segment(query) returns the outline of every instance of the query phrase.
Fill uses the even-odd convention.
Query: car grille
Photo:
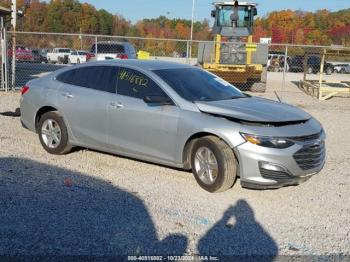
[[[267,169],[261,168],[260,167],[260,172],[262,177],[267,179],[280,180],[287,180],[292,178],[294,178],[287,173],[282,171],[265,170]]]
[[[301,169],[306,170],[308,170],[316,168],[323,164],[325,157],[326,152],[325,151],[325,145],[323,140],[319,143],[305,146],[294,154],[294,158],[297,163]]]
[[[293,137],[288,137],[288,139],[294,140],[294,141],[305,142],[314,140],[319,139],[322,133],[321,131],[320,133],[318,133],[310,135],[305,136]]]

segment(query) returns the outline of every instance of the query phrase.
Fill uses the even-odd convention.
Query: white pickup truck
[[[47,53],[47,57],[48,63],[54,63],[63,64],[67,64],[68,62],[69,55],[71,54],[71,50],[67,48],[54,48],[52,51]]]

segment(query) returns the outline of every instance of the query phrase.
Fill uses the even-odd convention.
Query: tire
[[[208,136],[198,139],[194,144],[191,153],[191,163],[192,171],[198,184],[205,190],[212,193],[222,192],[228,190],[234,185],[237,175],[237,167],[238,165],[232,149],[222,140],[214,136]],[[209,170],[209,161],[212,166],[217,166],[216,171],[210,171],[201,172],[202,169]],[[210,172],[212,175],[212,180],[208,179]],[[202,151],[204,150],[210,150],[208,151]],[[210,152],[207,154],[204,152]],[[206,160],[210,159],[210,161]]]
[[[277,67],[274,67],[272,71],[275,72],[279,72],[279,67],[275,66]]]
[[[340,71],[340,73],[345,74],[346,72],[345,68],[342,68]]]
[[[326,74],[329,75],[331,75],[333,72],[332,68],[328,67],[326,70]]]
[[[67,128],[62,117],[60,116],[58,112],[52,111],[53,112],[48,112],[41,116],[38,126],[37,131],[38,131],[39,139],[43,147],[48,153],[56,155],[61,155],[66,154],[71,151],[72,147],[69,142]],[[57,140],[53,139],[50,147],[50,140],[53,136],[51,135],[53,130],[56,129],[56,131],[58,126],[59,131],[55,132]],[[50,120],[53,128],[49,127]],[[60,134],[58,137],[58,133]],[[46,130],[46,132],[43,131]]]
[[[257,82],[253,83],[250,89],[251,92],[264,93],[266,92],[266,83],[260,82]]]

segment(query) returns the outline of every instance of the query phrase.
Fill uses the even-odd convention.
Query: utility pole
[[[189,55],[186,56],[189,57],[189,64],[191,60],[192,50],[192,46],[193,34],[194,20],[195,4],[195,0],[192,0],[192,13],[191,24],[190,41],[189,51]]]
[[[12,0],[11,11],[12,9],[11,18],[11,22],[13,30],[12,39],[12,66],[11,83],[11,87],[13,91],[15,87],[15,83],[16,59],[16,34],[17,16],[17,7],[16,0]]]

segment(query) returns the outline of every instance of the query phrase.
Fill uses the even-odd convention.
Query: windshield
[[[215,101],[224,100],[247,97],[232,85],[220,78],[203,70],[196,68],[181,68],[179,69],[173,69],[155,70],[154,73],[164,80],[169,86],[183,98],[189,101]]]
[[[219,26],[226,27],[232,27],[232,23],[231,17],[234,13],[234,6],[230,5],[228,6],[223,6],[219,11],[218,27]],[[235,27],[249,27],[251,22],[251,11],[246,7],[241,7],[243,6],[239,7],[238,6],[238,11],[237,16],[238,14],[238,19],[235,24]]]

